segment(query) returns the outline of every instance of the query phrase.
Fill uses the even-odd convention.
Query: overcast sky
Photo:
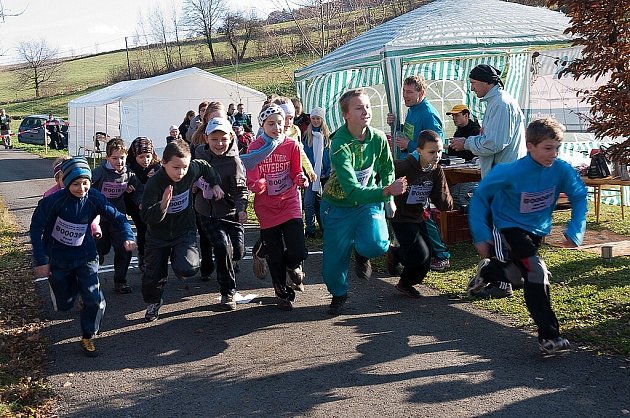
[[[50,47],[57,48],[62,55],[79,55],[124,48],[125,44],[125,36],[132,37],[139,27],[138,23],[140,14],[146,17],[159,4],[167,17],[173,6],[181,15],[183,0],[1,0],[6,14],[23,12],[20,16],[7,17],[4,23],[0,22],[0,49],[6,53],[0,57],[0,66],[18,62],[15,47],[20,41],[31,41],[44,39]],[[286,4],[285,0],[234,0],[225,2],[243,10],[256,10],[260,17],[265,17],[273,10],[280,9],[280,4]]]

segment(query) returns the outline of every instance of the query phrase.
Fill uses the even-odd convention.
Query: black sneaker
[[[370,259],[359,254],[355,252],[355,272],[358,277],[365,280],[370,279],[372,273],[372,269]]]
[[[117,293],[124,294],[128,294],[132,293],[132,287],[125,283],[115,283],[114,290]]]
[[[159,310],[163,304],[163,300],[159,300],[161,301],[158,303],[153,303],[148,305],[145,315],[145,319],[147,322],[151,322],[157,320],[159,317]]]
[[[486,286],[486,283],[481,275],[481,270],[490,263],[490,258],[485,258],[480,260],[477,267],[477,271],[475,276],[469,281],[467,288],[467,294],[471,297],[475,296],[477,292]]]
[[[277,297],[277,308],[283,311],[289,311],[293,310],[293,301],[292,301],[287,298],[288,299],[282,299],[284,298]]]
[[[481,289],[475,292],[471,292],[471,297],[481,298],[488,299],[497,299],[511,297],[513,296],[513,291],[511,283],[501,282],[491,282]]]
[[[399,281],[399,283],[395,285],[396,290],[397,290],[402,293],[411,298],[421,298],[421,295],[419,291],[412,286],[406,286],[400,283]]]
[[[401,272],[400,267],[401,266],[397,259],[396,255],[397,247],[390,246],[386,254],[386,260],[387,270],[390,275],[395,276],[400,276]]]
[[[222,295],[221,298],[221,308],[224,310],[228,311],[235,310],[237,306],[235,299],[233,294],[230,294],[226,295]]]
[[[333,296],[332,299],[331,303],[327,312],[330,316],[331,315],[335,316],[340,314],[344,305],[347,300],[347,294],[340,296]]]

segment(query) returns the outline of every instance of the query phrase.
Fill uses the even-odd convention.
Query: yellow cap
[[[446,115],[458,114],[465,110],[469,110],[466,105],[462,104],[457,104],[450,110],[452,111],[447,112]]]

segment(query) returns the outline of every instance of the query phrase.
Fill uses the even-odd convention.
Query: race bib
[[[183,193],[173,196],[171,200],[167,209],[167,213],[172,214],[180,212],[186,209],[189,204],[189,200],[190,190],[188,190]]]
[[[408,197],[406,203],[409,204],[420,204],[424,207],[426,204],[433,186],[433,182],[427,181],[420,185],[410,185],[408,192]]]
[[[264,175],[267,182],[267,193],[272,196],[281,194],[290,188],[292,184],[289,174],[290,171],[286,170],[278,173],[268,174]]]
[[[358,183],[360,183],[362,187],[363,186],[367,186],[369,180],[372,172],[372,166],[362,170],[356,171],[355,170],[355,175],[357,179]]]
[[[202,192],[204,198],[207,199],[211,199],[214,195],[212,188],[209,183],[206,182],[203,178],[199,178],[195,183],[195,184]]]
[[[554,203],[555,191],[555,187],[539,192],[521,192],[520,209],[520,213],[530,213],[543,210],[549,207]]]
[[[76,224],[69,222],[57,217],[51,236],[60,243],[70,246],[79,246],[83,243],[88,224]]]
[[[120,183],[114,182],[103,182],[102,186],[101,191],[108,199],[114,199],[118,198],[123,195],[126,190],[128,186],[127,182]]]

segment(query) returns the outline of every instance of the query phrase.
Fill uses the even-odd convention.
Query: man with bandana
[[[451,139],[449,146],[456,151],[468,150],[479,157],[481,172],[483,178],[497,163],[511,162],[526,155],[525,136],[525,119],[521,109],[516,100],[511,97],[503,88],[503,83],[500,78],[501,71],[492,66],[485,64],[479,64],[471,71],[469,77],[472,91],[487,105],[480,134],[466,138],[455,138]]]
[[[456,151],[468,150],[479,157],[482,179],[496,164],[511,162],[523,157],[527,154],[525,142],[525,122],[523,113],[518,104],[503,88],[503,83],[500,78],[501,71],[492,66],[485,64],[480,64],[473,68],[469,75],[472,91],[487,105],[480,134],[466,138],[452,138],[448,146]],[[512,284],[504,282],[494,281],[489,283],[483,288],[471,293],[472,297],[496,298],[509,297],[513,295]],[[483,266],[478,265],[478,273]]]

